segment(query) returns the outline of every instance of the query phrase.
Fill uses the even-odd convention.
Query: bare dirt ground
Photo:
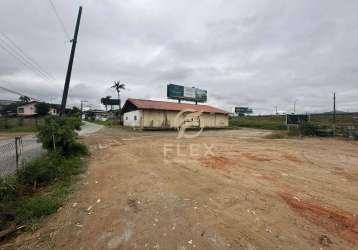
[[[2,132],[0,130],[0,142],[2,142],[4,140],[8,140],[13,139],[17,136],[25,136],[32,135],[35,133],[27,132],[18,132],[14,133]]]
[[[80,179],[73,193],[62,209],[44,220],[40,229],[32,233],[24,233],[1,247],[3,249],[358,249],[358,156],[358,144],[338,139],[288,139],[276,140],[263,138],[270,132],[252,129],[207,131],[199,138],[176,140],[174,132],[133,132],[125,130],[107,128],[85,138],[92,151],[87,172]]]

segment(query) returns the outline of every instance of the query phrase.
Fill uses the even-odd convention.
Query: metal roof
[[[159,101],[150,100],[138,99],[128,98],[124,107],[125,107],[129,101],[131,103],[139,109],[154,110],[163,110],[180,111],[186,109],[192,109],[198,111],[202,111],[208,113],[213,113],[228,114],[228,112],[224,110],[214,107],[207,105],[198,104],[180,103],[171,102]]]

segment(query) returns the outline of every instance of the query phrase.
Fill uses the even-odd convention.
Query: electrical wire
[[[32,68],[29,64],[20,57],[17,55],[12,51],[2,44],[0,42],[0,47],[4,50],[10,55],[16,59],[23,65],[31,71],[36,74],[40,77],[45,81],[47,82],[49,80],[48,77],[47,77],[37,70]]]
[[[0,90],[1,89],[7,92],[21,96],[27,96],[31,98],[32,100],[39,101],[37,98],[34,98],[27,95],[14,90],[9,89],[2,86],[0,86]]]
[[[71,37],[67,31],[65,27],[64,23],[61,18],[52,0],[49,0],[49,2],[59,23],[60,23],[60,25],[65,35],[67,40],[71,40]]]
[[[10,38],[7,35],[0,31],[0,33],[3,37],[2,39],[0,36],[0,38],[7,47],[10,50],[28,64],[39,73],[44,76],[48,79],[50,80],[54,80],[54,77],[49,73],[42,67],[32,58],[25,53],[23,49],[22,49]]]

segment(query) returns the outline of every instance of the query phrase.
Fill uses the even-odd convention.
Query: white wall
[[[19,106],[17,109],[18,110],[17,113],[19,116],[23,116],[32,115],[36,114],[36,109],[35,104],[37,103],[31,103],[31,104]],[[24,112],[20,113],[19,110],[19,108],[23,108]]]
[[[139,127],[141,126],[142,116],[142,111],[140,110],[135,110],[130,112],[124,113],[123,118],[123,125],[126,126],[135,127]]]

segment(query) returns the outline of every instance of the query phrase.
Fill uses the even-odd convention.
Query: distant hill
[[[347,112],[338,110],[337,109],[336,114],[348,114],[357,113],[355,112]],[[327,115],[332,114],[333,116],[333,111],[328,111],[330,112],[316,113],[318,114]]]

